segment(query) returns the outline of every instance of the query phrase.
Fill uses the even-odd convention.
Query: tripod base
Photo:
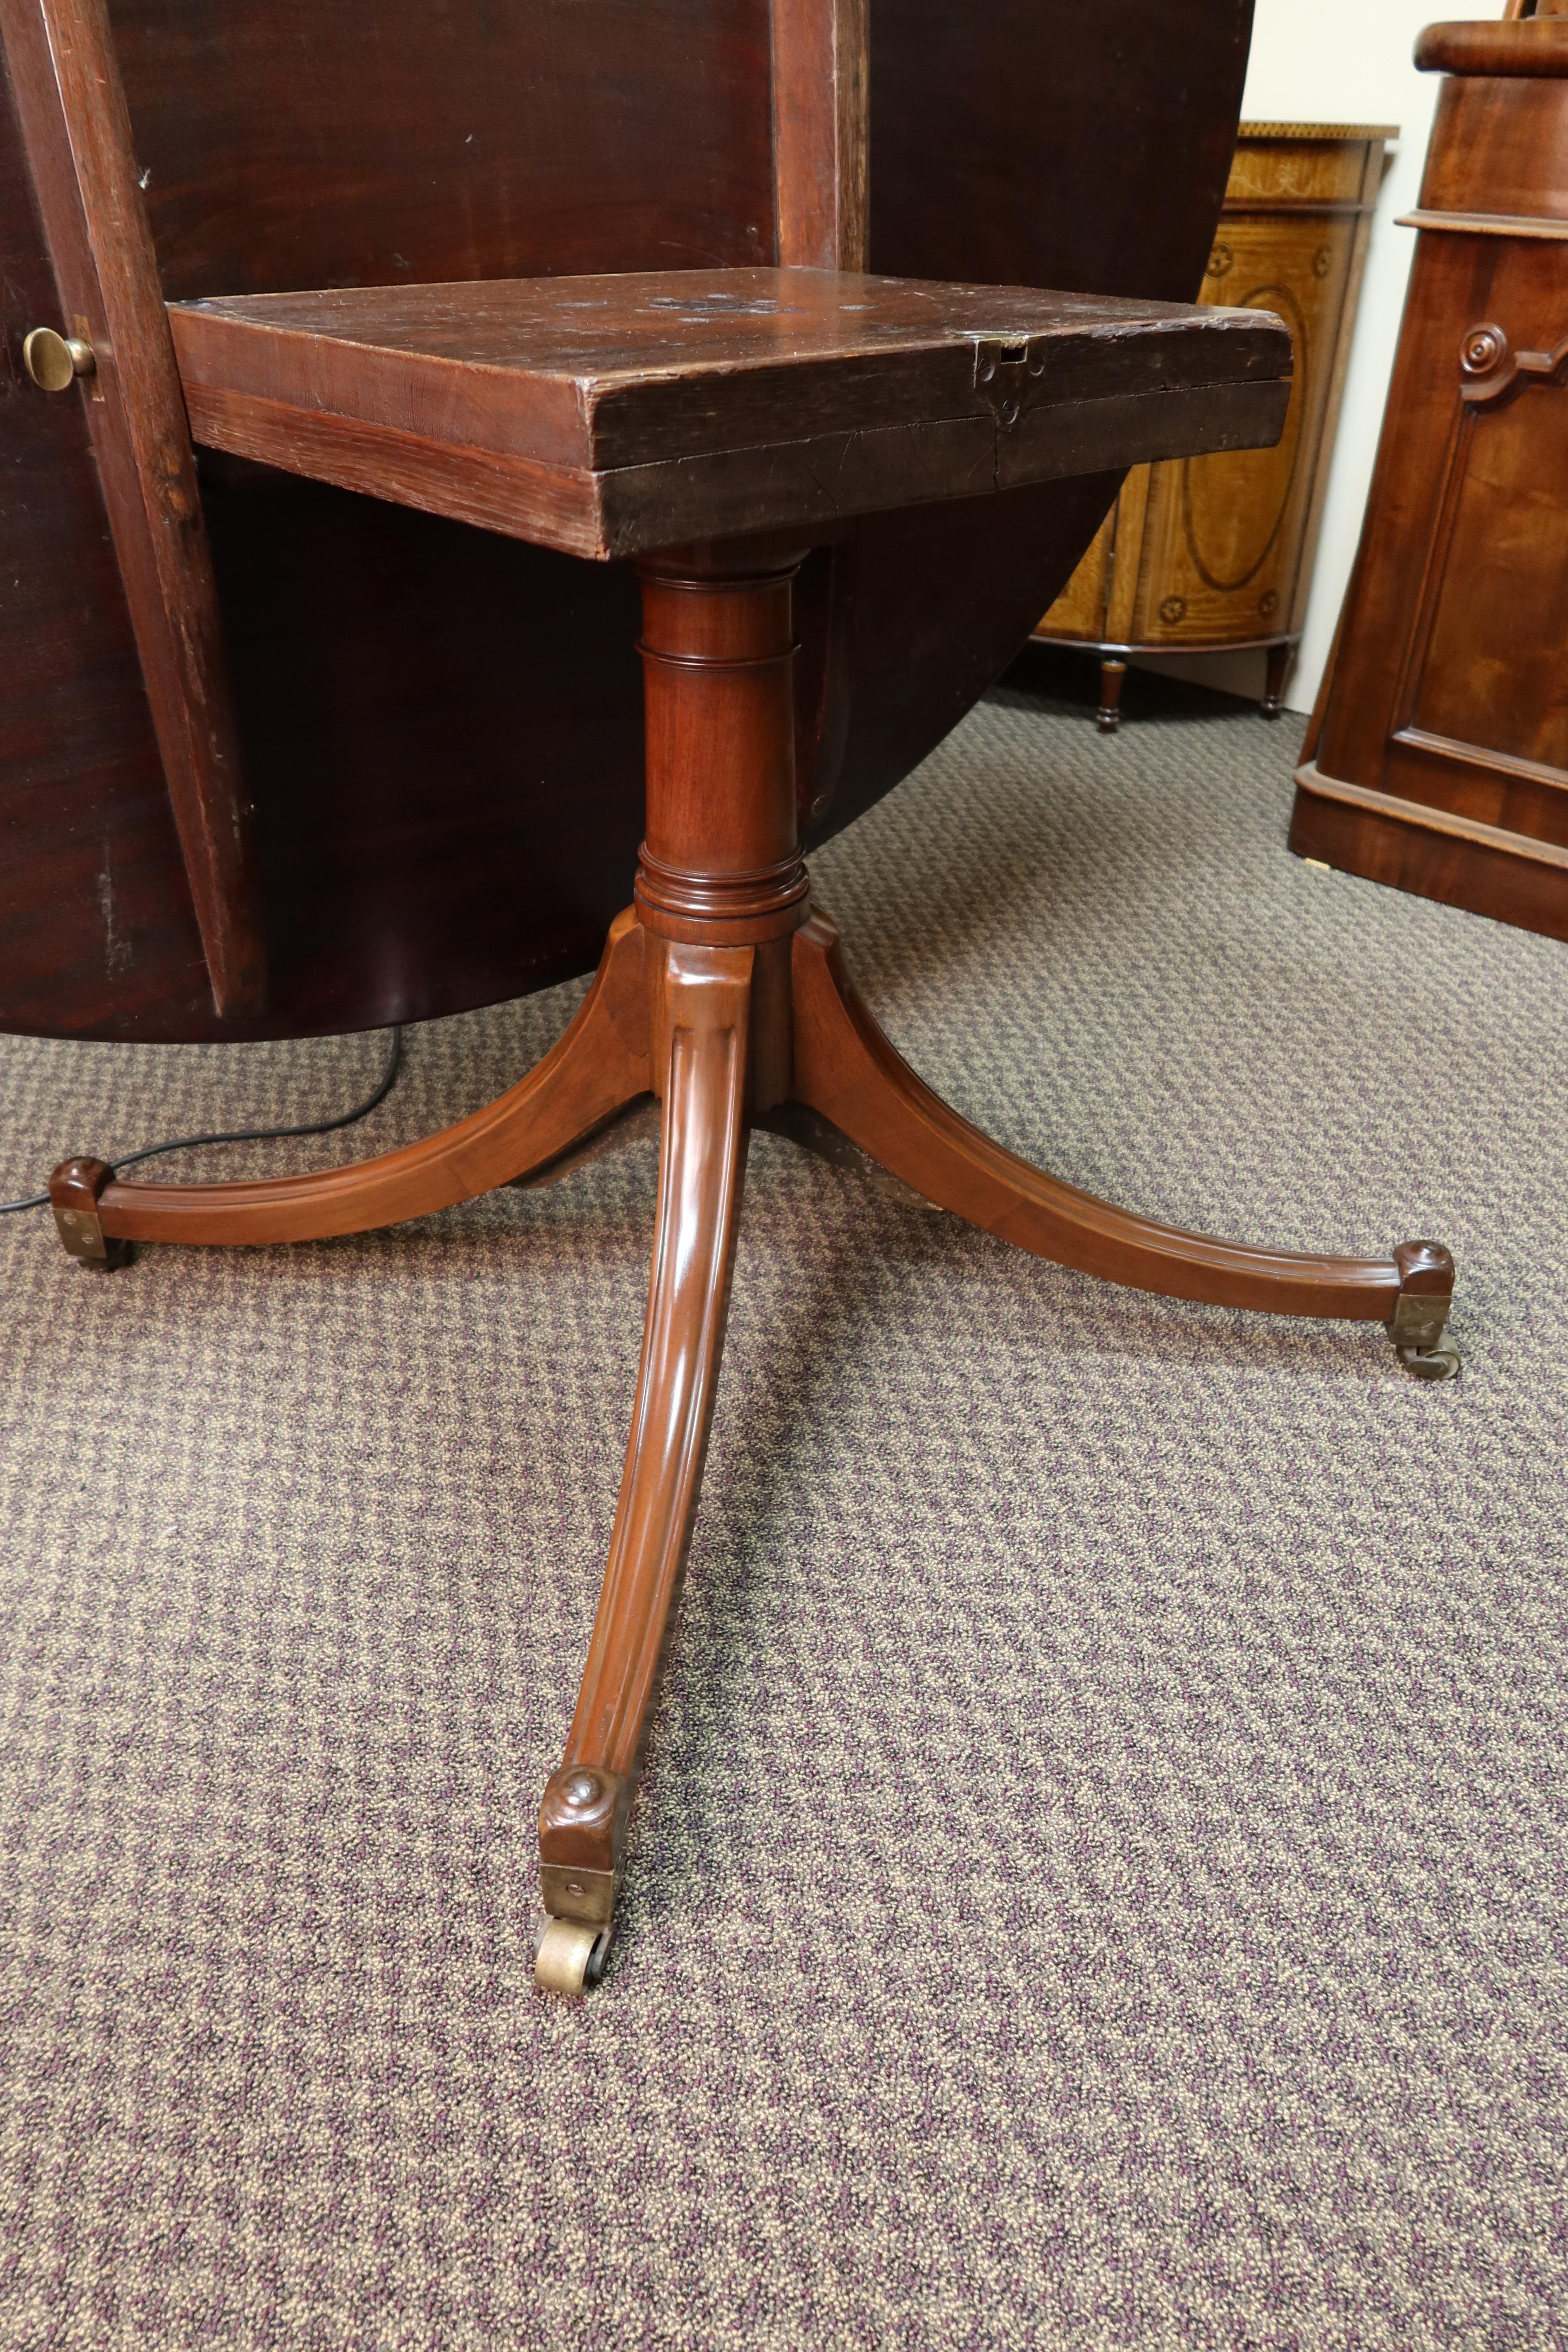
[[[929,1090],[888,1042],[847,975],[833,924],[813,911],[786,942],[790,1091],[772,1106],[747,1097],[760,950],[673,943],[648,932],[633,910],[614,925],[594,987],[555,1049],[494,1106],[406,1150],[310,1177],[219,1185],[90,1184],[101,1162],[68,1161],[56,1181],[74,1204],[86,1190],[107,1251],[126,1241],[269,1243],[366,1230],[549,1171],[656,1091],[662,1100],[660,1186],[644,1344],[617,1516],[577,1708],[561,1767],[549,1780],[541,1811],[542,1879],[550,1926],[540,1948],[536,1979],[551,1992],[582,1993],[596,1981],[607,1952],[626,1830],[664,1643],[693,1525],[721,1353],[749,1131],[753,1119],[851,1164],[874,1163],[928,1200],[1037,1255],[1137,1288],[1258,1310],[1382,1324],[1414,1377],[1443,1378],[1458,1361],[1443,1335],[1453,1284],[1452,1260],[1437,1244],[1407,1244],[1385,1260],[1293,1255],[1196,1235],[1122,1212],[1034,1168],[988,1139]],[[777,1020],[777,974],[767,975],[767,1018]]]
[[[66,1247],[103,1265],[128,1242],[268,1243],[350,1234],[426,1213],[511,1181],[547,1179],[652,1096],[660,1107],[660,1173],[651,1277],[632,1423],[603,1588],[564,1757],[545,1788],[540,1816],[542,1890],[549,1919],[535,1973],[542,1990],[575,1995],[595,1981],[608,1950],[627,1824],[663,1650],[695,1517],[721,1357],[750,1128],[763,1123],[849,1163],[878,1168],[936,1204],[1037,1255],[1143,1291],[1268,1312],[1384,1324],[1403,1362],[1420,1378],[1439,1377],[1458,1362],[1442,1338],[1453,1290],[1453,1259],[1438,1244],[1406,1243],[1384,1260],[1280,1252],[1191,1234],[1120,1210],[1037,1169],[994,1142],[935,1096],[900,1058],[852,985],[831,922],[811,908],[795,834],[789,584],[795,559],[757,547],[696,551],[647,568],[644,606],[648,689],[648,827],[634,906],[613,924],[596,978],[570,1027],[533,1071],[488,1108],[406,1150],[318,1175],[261,1182],[189,1186],[118,1182],[101,1160],[66,1161],[50,1187]]]

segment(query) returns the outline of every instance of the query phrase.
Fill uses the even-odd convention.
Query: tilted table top
[[[193,434],[201,444],[595,558],[623,556],[685,541],[766,529],[820,529],[861,511],[971,496],[1152,459],[1273,442],[1283,425],[1292,362],[1289,331],[1270,313],[796,269],[752,268],[468,282],[219,298],[169,308]]]

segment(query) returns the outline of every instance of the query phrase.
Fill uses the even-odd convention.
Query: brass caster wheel
[[[553,1917],[549,1918],[538,1948],[535,1969],[535,1986],[541,1990],[575,2000],[600,1980],[607,1958],[611,1937],[610,1927]]]
[[[1445,1339],[1430,1348],[1397,1347],[1395,1352],[1403,1367],[1411,1377],[1424,1381],[1441,1381],[1458,1377],[1461,1368],[1459,1351],[1452,1339]]]

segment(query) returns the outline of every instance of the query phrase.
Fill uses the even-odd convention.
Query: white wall
[[[1415,203],[1440,77],[1415,72],[1410,58],[1415,38],[1426,24],[1452,16],[1501,14],[1500,5],[1444,5],[1444,0],[1256,0],[1254,37],[1243,106],[1246,120],[1399,123],[1374,221],[1300,653],[1286,698],[1292,709],[1310,709],[1326,661],[1360,530],[1396,341],[1415,233],[1394,226]],[[1238,691],[1258,692],[1262,656],[1230,656],[1170,666],[1173,672]]]

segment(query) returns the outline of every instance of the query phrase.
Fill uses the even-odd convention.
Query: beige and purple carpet
[[[893,1037],[962,1108],[1072,1180],[1165,1218],[1289,1244],[1373,1250],[1431,1233],[1460,1259],[1458,1384],[1410,1382],[1374,1327],[1303,1326],[1126,1294],[1039,1263],[762,1137],[752,1150],[731,1334],[701,1517],[606,1982],[577,2009],[533,1994],[534,1808],[566,1726],[610,1527],[637,1357],[656,1175],[651,1148],[377,1237],[250,1254],[153,1251],[110,1277],[68,1265],[39,1215],[1,1219],[0,2344],[35,2348],[876,2347],[1531,2352],[1568,2342],[1565,2227],[1568,949],[1297,863],[1283,847],[1298,720],[1268,730],[1242,708],[1135,685],[1122,737],[1102,743],[1080,709],[1015,690],[984,706],[893,799],[816,860],[816,883]],[[264,1048],[115,1048],[0,1039],[0,1195],[23,1191],[68,1149],[111,1153],[191,1126],[321,1116],[363,1089],[383,1049],[363,1038]],[[406,1140],[499,1092],[561,1027],[576,989],[412,1032],[405,1080],[347,1149]],[[205,1157],[207,1173],[330,1163],[342,1138]]]

